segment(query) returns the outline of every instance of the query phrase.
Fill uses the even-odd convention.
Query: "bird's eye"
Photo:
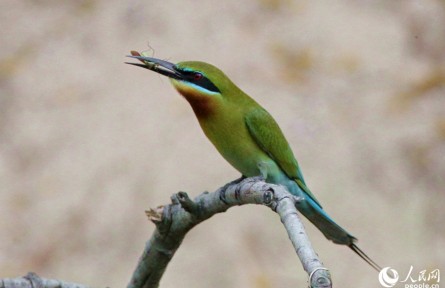
[[[203,74],[199,73],[195,73],[193,76],[193,77],[195,81],[200,80],[203,78]]]

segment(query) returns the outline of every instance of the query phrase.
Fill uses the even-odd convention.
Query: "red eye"
[[[193,75],[195,81],[200,80],[203,78],[203,74],[199,73],[195,73],[194,76]]]

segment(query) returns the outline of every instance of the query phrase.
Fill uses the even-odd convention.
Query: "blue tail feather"
[[[345,230],[333,221],[329,215],[314,201],[309,197],[305,197],[305,200],[297,204],[297,209],[309,220],[324,234],[326,238],[332,241],[337,244],[348,245],[348,246],[352,244],[356,241],[356,238],[350,234]],[[307,193],[303,193],[303,195]]]
[[[320,230],[324,234],[326,238],[332,241],[337,244],[346,245],[352,250],[360,257],[372,267],[379,272],[382,268],[377,264],[365,253],[354,243],[358,240],[333,221],[331,217],[322,209],[320,205],[314,201],[303,192],[305,200],[302,201],[297,205],[297,209]]]

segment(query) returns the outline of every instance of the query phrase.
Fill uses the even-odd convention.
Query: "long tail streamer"
[[[365,253],[356,245],[353,243],[349,245],[349,249],[350,248],[365,261],[371,266],[378,272],[379,272],[383,269],[377,264]]]

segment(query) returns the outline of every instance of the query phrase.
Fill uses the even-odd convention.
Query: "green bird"
[[[289,144],[275,120],[266,110],[237,86],[219,69],[208,63],[196,61],[188,61],[175,64],[159,59],[143,56],[135,51],[131,51],[131,58],[139,59],[142,63],[127,63],[153,71],[168,77],[174,87],[190,104],[204,133],[224,158],[245,177],[250,177],[262,175],[267,182],[284,185],[292,194],[304,199],[297,204],[297,209],[308,219],[330,240],[337,244],[345,245],[349,247],[376,270],[381,271],[380,267],[361,250],[355,243],[357,239],[333,221],[323,209],[320,203],[309,189],[306,184],[299,166]]]

